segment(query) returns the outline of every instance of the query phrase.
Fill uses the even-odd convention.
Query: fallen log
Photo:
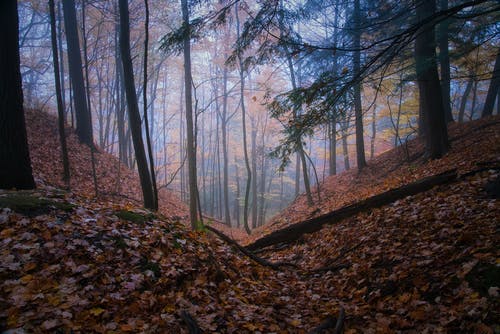
[[[242,253],[260,265],[269,267],[275,270],[279,270],[285,266],[292,267],[296,269],[299,269],[297,265],[293,264],[294,263],[282,262],[274,263],[267,260],[256,255],[239,244],[237,242],[211,226],[205,225],[205,228],[215,234],[223,240],[229,244],[235,247]]]
[[[327,330],[331,328],[333,328],[333,333],[337,334],[341,334],[343,332],[344,326],[345,315],[345,311],[343,307],[341,307],[339,311],[339,315],[338,318],[332,317],[331,316],[326,319],[319,325],[312,330],[307,333],[310,334],[320,334]]]
[[[289,243],[297,240],[305,234],[316,232],[320,230],[324,225],[337,223],[341,220],[355,215],[368,210],[374,208],[389,204],[397,200],[429,190],[436,186],[448,183],[457,179],[458,176],[456,168],[436,175],[427,177],[406,185],[385,192],[368,198],[323,215],[294,224],[273,232],[265,236],[246,246],[246,249],[253,251],[280,243]]]

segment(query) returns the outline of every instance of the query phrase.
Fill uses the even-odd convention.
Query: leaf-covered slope
[[[286,261],[294,263],[307,272],[309,289],[316,294],[341,300],[348,314],[347,333],[390,333],[401,331],[416,333],[430,332],[443,333],[491,333],[498,331],[500,324],[500,306],[499,291],[500,285],[500,252],[499,248],[500,206],[498,195],[500,173],[498,169],[479,173],[454,183],[437,187],[431,190],[355,216],[324,227],[321,231],[304,236],[302,240],[280,250],[264,253],[265,257],[273,261]]]
[[[269,223],[253,232],[251,236],[240,240],[244,243],[250,243],[263,235],[301,221],[316,217],[388,190],[396,188],[428,176],[435,175],[456,168],[459,174],[463,174],[477,168],[484,163],[500,163],[500,116],[495,116],[462,124],[452,124],[449,128],[451,147],[450,151],[441,159],[430,161],[426,160],[423,155],[423,143],[418,139],[409,141],[407,145],[386,152],[369,161],[368,167],[359,172],[355,168],[327,178],[320,186],[319,197],[316,188],[312,194],[316,204],[312,207],[308,207],[305,195],[301,195],[288,207],[276,216],[270,219]]]
[[[60,188],[64,187],[62,180],[63,171],[60,145],[56,118],[52,115],[36,110],[26,110],[26,123],[33,171],[37,185],[48,185]],[[99,196],[113,197],[114,201],[141,203],[142,197],[139,180],[137,173],[129,169],[113,156],[98,149],[95,155],[96,161],[96,170]],[[91,153],[88,146],[80,144],[73,130],[66,128],[71,179],[71,191],[84,196],[95,196],[92,172]],[[169,217],[187,217],[187,207],[170,191],[162,189],[159,195],[160,212]]]
[[[187,333],[187,326],[181,318],[182,311],[188,312],[197,322],[203,332],[238,333],[253,333],[259,331],[266,333],[303,333],[329,314],[337,312],[338,302],[334,299],[323,301],[311,295],[297,273],[277,273],[255,264],[237,254],[231,247],[203,232],[190,232],[183,225],[130,206],[76,196],[71,194],[42,189],[32,192],[0,192],[0,331],[17,328],[19,333],[38,333],[69,332],[77,333],[102,332]]]

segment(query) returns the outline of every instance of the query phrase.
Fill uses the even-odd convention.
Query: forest
[[[221,0],[217,1],[97,0],[5,0],[0,2],[0,307],[0,333],[452,333],[497,333],[500,329],[500,256],[498,231],[500,219],[500,4],[494,0],[324,0]]]

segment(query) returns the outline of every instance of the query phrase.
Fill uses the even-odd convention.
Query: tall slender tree
[[[35,188],[28,147],[23,104],[23,97],[20,67],[19,42],[19,26],[17,6],[17,0],[5,0],[0,2],[0,45],[0,143],[0,189],[7,189],[13,188],[22,189],[31,189]]]
[[[242,116],[243,147],[244,154],[245,160],[245,164],[247,172],[247,179],[245,191],[244,207],[243,216],[243,224],[245,229],[248,234],[252,234],[248,224],[249,198],[251,185],[252,175],[249,159],[247,144],[246,117],[246,113],[244,93],[245,85],[244,68],[242,58],[240,54],[238,54],[239,73],[240,79],[240,101]],[[235,4],[235,10],[236,24],[237,36],[239,39],[240,33],[240,23],[238,11],[238,4]]]
[[[183,42],[184,74],[185,108],[186,130],[186,146],[188,165],[189,206],[191,227],[195,229],[198,223],[198,208],[197,179],[196,158],[195,135],[193,117],[192,79],[191,68],[191,35],[189,17],[189,9],[187,0],[181,0],[183,24],[185,30],[185,34]]]
[[[500,49],[497,53],[497,55],[492,76],[485,103],[483,109],[482,113],[482,117],[492,115],[495,100],[500,90]],[[500,104],[500,101],[497,102]]]
[[[120,24],[120,50],[123,69],[124,79],[128,110],[129,121],[138,169],[145,207],[150,209],[155,210],[153,189],[145,152],[143,139],[142,138],[141,121],[136,92],[134,80],[133,66],[130,51],[129,13],[127,0],[119,0]]]
[[[145,10],[145,28],[144,51],[143,79],[143,111],[145,130],[146,139],[147,145],[150,170],[151,181],[153,190],[153,209],[158,211],[158,192],[156,183],[155,166],[150,133],[149,128],[147,95],[148,95],[147,89],[148,77],[148,58],[149,36],[149,5],[148,0],[144,0]]]
[[[364,144],[363,117],[361,98],[361,79],[358,78],[360,74],[361,52],[360,48],[361,30],[361,19],[360,0],[354,0],[353,21],[354,25],[353,32],[353,75],[357,79],[353,86],[354,96],[355,121],[356,135],[356,145],[357,161],[358,171],[367,166],[366,165],[365,151]]]
[[[76,130],[79,140],[89,146],[93,146],[92,137],[92,129],[90,113],[87,104],[86,95],[82,70],[82,64],[81,53],[78,35],[76,12],[74,0],[63,0],[63,8],[65,28],[68,52],[69,71],[73,93],[74,107],[77,124],[76,125]]]
[[[435,29],[432,23],[422,24],[419,30],[415,42],[415,50],[414,55],[416,63],[416,72],[419,90],[419,98],[421,113],[423,117],[423,125],[425,129],[426,154],[428,158],[433,159],[440,158],[446,153],[449,148],[449,144],[440,84],[437,67],[436,58],[436,52]],[[436,0],[428,0],[417,3],[416,10],[417,21],[423,22],[435,13],[436,9]]]
[[[64,109],[61,86],[59,67],[59,59],[57,43],[55,9],[54,0],[49,0],[50,19],[51,31],[51,39],[53,56],[54,72],[54,76],[56,92],[58,115],[58,121],[59,137],[61,145],[61,152],[63,164],[63,180],[69,189],[70,174],[68,154],[65,131],[65,124]]]

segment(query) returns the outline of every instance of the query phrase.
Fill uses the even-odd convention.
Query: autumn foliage
[[[499,283],[498,193],[500,150],[500,123],[497,117],[450,127],[452,149],[443,159],[428,162],[419,154],[424,150],[420,142],[413,141],[370,162],[364,172],[351,171],[329,178],[320,188],[322,200],[316,208],[306,208],[302,197],[261,230],[262,234],[439,172],[455,167],[463,177],[453,182],[343,220],[295,242],[264,250],[257,255],[274,263],[288,262],[277,270],[258,264],[204,228],[194,232],[187,229],[186,208],[174,195],[164,191],[160,199],[160,213],[154,214],[140,208],[140,190],[137,176],[108,154],[97,153],[99,196],[94,197],[90,163],[90,152],[78,143],[73,133],[69,134],[72,191],[62,190],[62,173],[55,122],[51,115],[30,111],[27,115],[28,133],[35,177],[38,187],[35,191],[1,191],[0,199],[0,330],[17,329],[19,333],[88,332],[125,333],[189,333],[184,315],[188,313],[204,333],[307,333],[329,318],[335,320],[342,306],[345,310],[345,333],[435,332],[440,333],[494,333],[499,324]]]

